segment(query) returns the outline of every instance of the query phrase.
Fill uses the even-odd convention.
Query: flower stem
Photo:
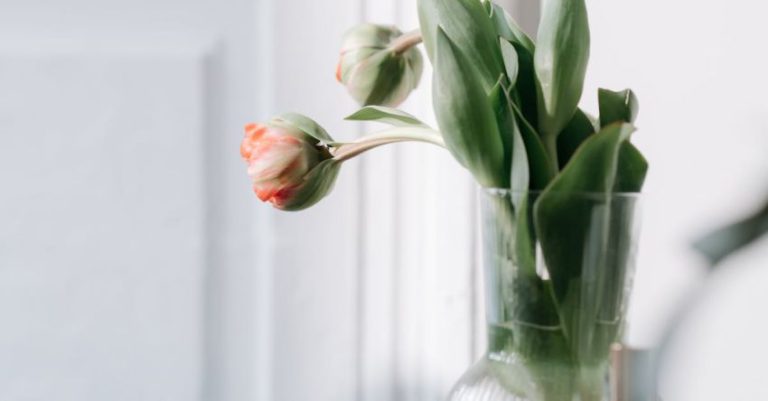
[[[557,145],[557,135],[544,135],[542,139],[546,151],[549,157],[553,173],[557,174],[559,171],[558,150]]]
[[[404,53],[413,47],[419,44],[424,40],[420,31],[421,30],[415,30],[404,34],[399,37],[392,42],[391,49],[394,51],[396,55],[400,55]]]
[[[411,127],[406,128],[400,127],[386,130],[363,137],[354,142],[341,144],[334,148],[331,152],[336,160],[341,161],[345,161],[355,157],[367,151],[380,146],[401,142],[407,142],[411,141],[428,143],[442,147],[446,146],[440,133],[429,128]]]

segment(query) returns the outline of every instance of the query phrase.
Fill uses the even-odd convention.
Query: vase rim
[[[537,196],[545,192],[545,190],[527,190],[523,191],[519,190],[514,190],[507,188],[482,188],[482,190],[485,194],[493,196],[529,195]],[[586,198],[604,198],[607,192],[591,191],[554,191],[552,192],[579,196]],[[643,193],[641,192],[625,192],[618,191],[607,193],[612,198],[623,198],[636,199],[641,197]]]

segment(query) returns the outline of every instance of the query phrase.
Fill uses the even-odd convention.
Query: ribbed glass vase
[[[465,373],[450,394],[449,401],[609,401],[607,376],[611,344],[619,340],[623,329],[628,296],[631,290],[638,228],[638,195],[629,193],[520,193],[501,190],[484,191],[482,202],[483,244],[488,337],[488,348],[484,357]]]

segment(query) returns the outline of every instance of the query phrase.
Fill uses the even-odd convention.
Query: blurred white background
[[[448,155],[422,145],[399,145],[346,165],[334,194],[315,209],[299,214],[276,213],[253,199],[237,150],[244,123],[285,111],[301,111],[317,119],[339,138],[351,138],[370,128],[339,121],[356,107],[333,78],[340,37],[348,27],[362,20],[416,27],[414,0],[161,0],[0,0],[0,295],[0,401],[32,400],[401,401],[441,400],[452,383],[483,349],[482,304],[475,240],[474,186]],[[744,214],[768,192],[768,100],[768,56],[763,52],[768,5],[752,1],[588,0],[593,34],[592,57],[583,105],[595,112],[597,87],[634,88],[641,100],[640,130],[635,139],[651,161],[642,244],[627,341],[636,345],[654,344],[678,302],[702,281],[704,263],[688,247],[698,235]],[[757,245],[727,265],[690,321],[670,368],[671,400],[768,399],[768,394],[758,393],[762,359],[768,352],[758,344],[767,335],[765,254]],[[402,107],[430,121],[429,69],[421,89]],[[537,1],[504,2],[526,27],[535,27]]]

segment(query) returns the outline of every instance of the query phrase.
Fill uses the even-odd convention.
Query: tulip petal
[[[263,134],[267,131],[267,127],[260,124],[254,123],[250,123],[245,126],[245,136],[241,144],[240,152],[243,159],[247,161],[251,159],[255,147],[258,142]]]

